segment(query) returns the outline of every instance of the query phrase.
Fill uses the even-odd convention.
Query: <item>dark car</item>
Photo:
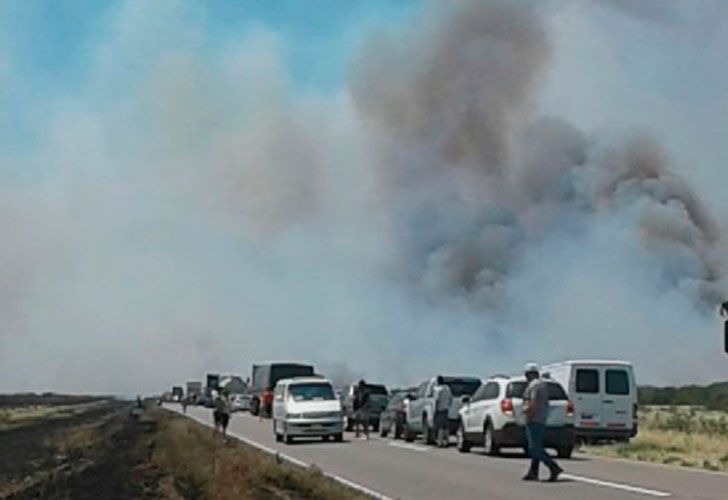
[[[379,417],[379,428],[381,437],[386,437],[392,432],[394,439],[402,439],[406,419],[406,410],[407,398],[411,393],[404,391],[393,394],[386,407]]]
[[[381,412],[386,408],[389,396],[386,387],[380,384],[364,384],[369,396],[367,407],[369,419],[369,424],[375,432],[379,430],[380,416]],[[346,431],[352,431],[355,423],[354,399],[355,387],[359,384],[352,384],[345,389],[341,396],[342,409],[344,418]]]

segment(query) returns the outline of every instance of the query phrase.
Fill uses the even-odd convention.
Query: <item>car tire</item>
[[[343,433],[336,433],[338,434],[334,434],[333,438],[334,442],[339,442],[337,443],[343,442]]]
[[[345,415],[344,418],[344,427],[345,431],[350,432],[354,431],[353,430],[353,423],[351,418],[347,415]]]
[[[375,421],[372,425],[372,429],[374,432],[378,432],[380,429],[380,425],[379,421]]]
[[[491,456],[495,456],[499,455],[500,451],[499,447],[496,441],[495,436],[494,430],[492,425],[489,421],[485,426],[483,434],[483,446],[487,455]]]
[[[471,448],[471,444],[467,440],[464,427],[461,421],[456,432],[456,445],[459,452],[464,453],[469,452]]]
[[[426,445],[435,445],[435,434],[434,430],[429,427],[428,421],[426,415],[423,415],[423,420],[422,425],[423,431],[423,435]]]
[[[410,430],[409,426],[405,425],[404,430],[404,440],[409,443],[413,442],[415,439],[415,434],[414,432]]]
[[[395,424],[393,439],[402,439],[403,430],[401,424]]]
[[[388,434],[388,430],[385,426],[381,425],[379,427],[380,436],[383,438],[386,438]]]
[[[566,459],[570,459],[572,456],[573,450],[573,446],[567,446],[563,447],[557,448],[557,457],[559,458]]]

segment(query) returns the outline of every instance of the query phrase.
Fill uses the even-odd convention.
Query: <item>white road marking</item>
[[[659,497],[670,497],[671,493],[634,486],[625,484],[606,481],[575,475],[564,473],[559,477],[566,479],[601,486],[652,496]]]
[[[306,468],[314,466],[316,464],[310,464],[304,461],[252,440],[237,433],[229,431],[228,435],[233,437],[251,446],[297,466]],[[322,474],[331,479],[378,500],[395,500],[386,495],[371,489],[365,486],[347,479],[341,476],[319,469]],[[190,417],[194,420],[209,427],[211,426],[210,422],[202,418],[192,415],[185,414],[184,416]],[[176,411],[172,409],[166,408],[170,411]]]
[[[423,452],[424,451],[428,451],[428,448],[421,446],[415,445],[413,444],[401,443],[394,441],[392,441],[387,444],[390,446],[406,449],[410,450]]]

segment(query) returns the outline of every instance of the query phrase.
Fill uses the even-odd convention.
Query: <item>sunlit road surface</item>
[[[523,482],[521,478],[528,465],[525,455],[516,453],[497,458],[485,456],[476,447],[471,453],[462,454],[453,448],[439,449],[424,445],[420,442],[410,443],[381,438],[374,434],[369,441],[355,439],[352,434],[347,434],[343,443],[323,442],[316,440],[303,440],[287,445],[275,441],[270,420],[260,420],[245,413],[237,413],[232,416],[228,430],[230,435],[281,453],[299,463],[314,464],[324,471],[369,490],[381,498],[403,499],[478,500],[518,499],[527,500],[553,499],[564,500],[620,500],[666,498],[692,500],[726,500],[728,496],[728,475],[627,461],[590,457],[576,454],[573,459],[559,461],[566,472],[558,483]],[[212,427],[212,410],[199,407],[188,407],[187,416]],[[180,412],[179,405],[171,404],[167,408]],[[546,477],[548,471],[542,470],[541,475]]]

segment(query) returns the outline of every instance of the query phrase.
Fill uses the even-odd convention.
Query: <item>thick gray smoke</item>
[[[346,87],[331,95],[303,95],[289,82],[280,37],[262,30],[217,50],[209,49],[198,6],[131,2],[114,11],[108,37],[91,56],[88,80],[78,94],[58,101],[35,125],[44,132],[34,154],[0,153],[0,224],[3,276],[0,291],[0,390],[39,389],[116,392],[159,391],[171,383],[201,377],[206,370],[247,374],[251,363],[266,359],[312,360],[343,384],[358,377],[404,385],[437,371],[481,374],[518,369],[526,358],[547,362],[568,357],[623,357],[634,361],[643,380],[664,383],[726,376],[711,310],[726,291],[725,240],[696,193],[680,175],[691,170],[674,164],[656,141],[641,133],[619,139],[581,128],[539,107],[559,46],[553,41],[549,11],[511,1],[436,2],[406,25],[372,34],[354,58]]]
[[[635,229],[645,248],[661,261],[666,288],[677,287],[712,306],[720,296],[718,265],[713,254],[717,237],[715,228],[688,185],[670,171],[658,145],[646,139],[635,139],[622,146],[599,144],[560,119],[534,117],[534,92],[548,63],[550,47],[542,18],[530,7],[515,7],[507,2],[458,2],[457,9],[437,12],[403,44],[382,38],[370,46],[354,84],[355,100],[381,147],[380,166],[396,204],[401,203],[404,257],[414,278],[426,287],[447,294],[462,293],[479,305],[497,304],[521,254],[555,232],[590,223],[594,214],[630,214],[637,221]]]

